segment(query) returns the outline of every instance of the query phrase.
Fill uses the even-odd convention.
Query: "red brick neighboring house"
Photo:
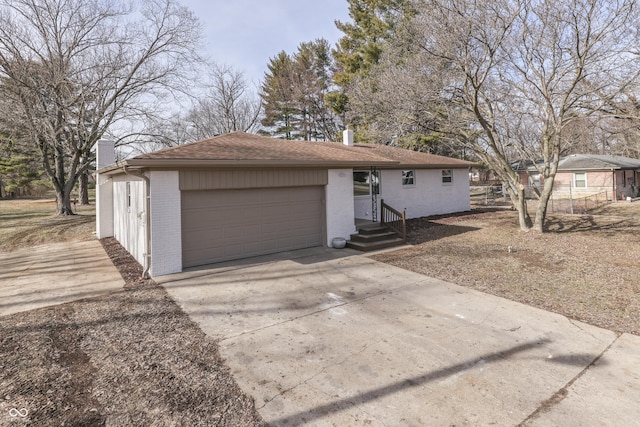
[[[638,186],[640,182],[640,160],[621,156],[582,154],[576,154],[561,158],[554,184],[554,194],[558,195],[571,192],[574,198],[601,193],[607,193],[607,197],[618,200],[638,197]],[[520,162],[513,167],[519,173],[521,182],[528,186],[539,186],[543,184],[542,179],[532,164],[525,166]]]

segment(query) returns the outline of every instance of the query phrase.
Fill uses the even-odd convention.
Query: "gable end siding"
[[[285,187],[310,186],[325,186],[328,181],[328,173],[326,169],[197,169],[193,170],[180,170],[180,190],[212,190]]]

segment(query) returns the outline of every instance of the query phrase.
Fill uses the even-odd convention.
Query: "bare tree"
[[[243,73],[228,66],[220,66],[215,64],[211,66],[209,81],[207,85],[208,89],[203,96],[199,97],[194,106],[186,116],[186,120],[190,123],[192,135],[196,139],[203,139],[219,134],[237,131],[254,132],[258,129],[261,110],[261,100],[250,88],[244,77]]]
[[[638,79],[630,79],[624,75],[625,81],[616,81],[615,87],[621,87],[625,89],[613,92],[609,86],[594,87],[603,102],[603,106],[597,115],[600,119],[598,122],[597,135],[602,135],[599,150],[602,154],[622,155],[636,158],[640,157],[640,102],[638,98],[640,91]],[[614,80],[622,77],[613,75],[610,79]],[[587,84],[592,86],[590,80]],[[640,73],[639,68],[636,73]]]
[[[242,73],[230,67],[203,63],[199,73],[205,77],[192,82],[189,93],[178,103],[174,103],[173,110],[165,111],[160,114],[148,114],[141,129],[131,129],[121,146],[127,145],[131,152],[147,152],[208,138],[215,135],[237,131],[256,132],[262,110],[261,101],[257,94],[251,90]]]
[[[415,0],[416,15],[397,43],[403,43],[400,57],[389,51],[379,67],[387,73],[413,74],[403,79],[417,84],[401,91],[411,100],[411,109],[405,107],[402,115],[408,123],[439,132],[441,136],[465,147],[499,176],[518,211],[521,229],[543,231],[547,207],[561,154],[571,140],[566,135],[572,123],[601,110],[603,103],[600,93],[605,92],[612,98],[628,89],[630,81],[636,82],[640,58],[636,53],[639,19],[635,1],[573,0],[501,0],[481,2],[470,0]],[[535,165],[544,180],[534,221],[529,217],[523,185],[510,165],[513,160],[523,160]]]
[[[57,193],[57,214],[71,214],[70,195],[77,180],[89,167],[91,148],[108,130],[118,126],[120,122],[142,116],[162,97],[180,88],[188,77],[187,67],[198,59],[194,50],[200,38],[199,23],[192,13],[172,0],[145,0],[133,2],[139,8],[133,8],[130,2],[115,0],[0,0],[0,75],[6,83],[6,91],[42,156],[43,165]]]

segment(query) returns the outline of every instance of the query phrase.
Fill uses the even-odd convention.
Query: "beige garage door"
[[[318,186],[306,187],[228,190],[182,191],[182,222],[183,266],[188,267],[297,249],[323,245],[323,186]]]

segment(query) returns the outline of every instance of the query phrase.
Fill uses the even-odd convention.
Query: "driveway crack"
[[[597,356],[583,369],[566,384],[552,395],[550,398],[542,402],[537,409],[528,416],[520,423],[519,422],[518,427],[524,427],[529,425],[543,414],[548,412],[562,401],[569,393],[570,387],[578,380],[602,358],[617,341],[621,337],[622,333],[617,333],[615,339]]]
[[[339,361],[323,366],[319,371],[309,377],[286,389],[280,391],[276,394],[270,398],[266,398],[261,406],[257,407],[258,410],[262,409],[268,404],[278,397],[283,396],[293,390],[294,390],[302,385],[308,385],[308,381],[309,382],[321,375],[325,373],[327,369],[336,366],[343,364],[351,358],[358,355],[362,354],[372,344],[365,343],[359,350],[351,353],[347,355]]]
[[[352,300],[339,303],[335,303],[329,306],[296,316],[264,326],[232,335],[225,336],[219,339],[218,342],[222,342],[240,337],[246,335],[253,334],[262,330],[285,324],[328,311],[351,304],[360,302],[380,295],[389,294],[390,292],[386,290],[374,293]]]
[[[568,317],[566,317],[570,324],[577,328],[581,331],[584,332],[593,338],[594,338],[597,340],[599,340],[599,338],[597,337],[588,330],[580,326],[577,322],[572,319]],[[615,339],[617,340],[618,339],[620,335],[617,335],[619,336]]]

